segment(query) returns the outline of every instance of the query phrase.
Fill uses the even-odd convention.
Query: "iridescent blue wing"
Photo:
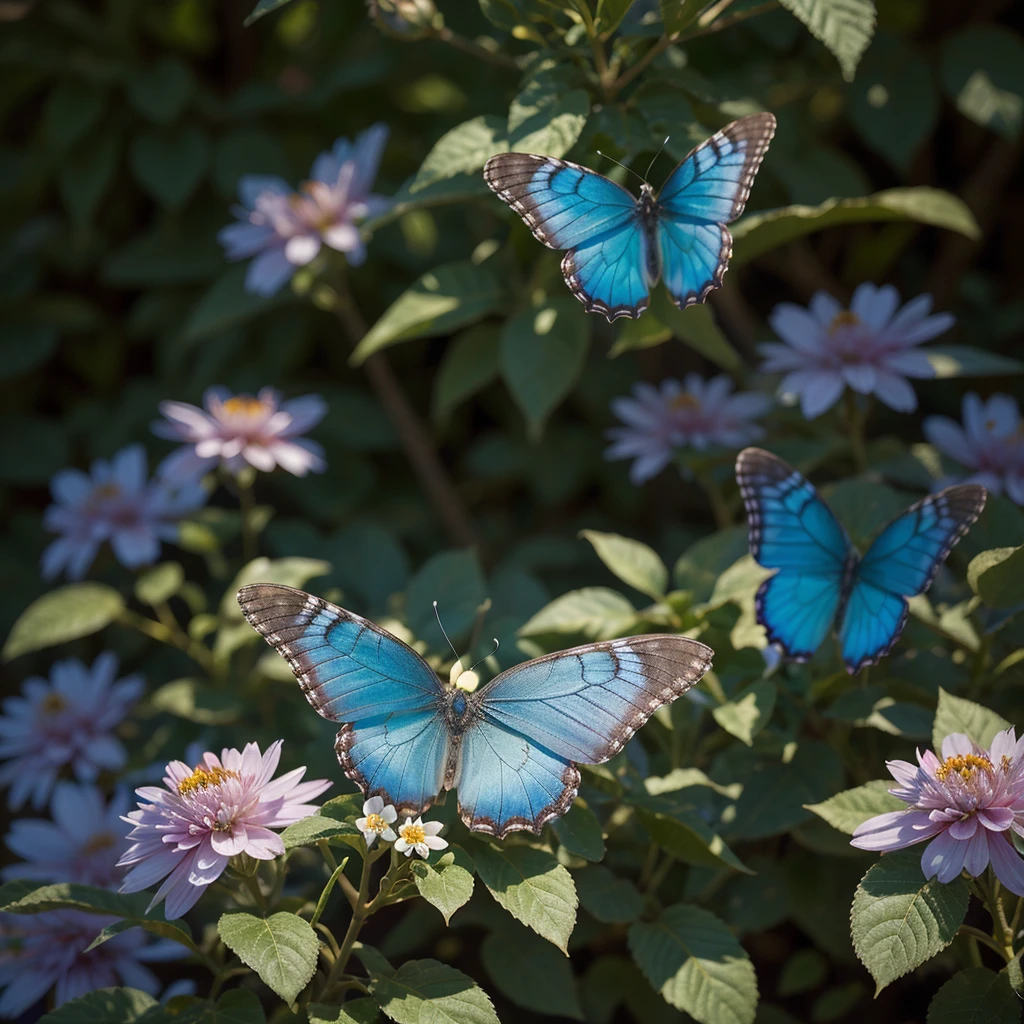
[[[424,711],[397,712],[362,721],[355,725],[346,723],[338,733],[335,749],[346,776],[356,782],[366,797],[379,795],[402,814],[417,815],[427,809],[444,785],[450,746],[449,731],[439,710],[434,708]]]
[[[770,642],[780,644],[788,657],[798,661],[808,660],[828,634],[841,602],[844,581],[856,554],[844,530],[810,483],[798,472],[773,454],[757,448],[746,448],[737,457],[736,474],[747,512],[751,555],[761,566],[779,571],[760,586],[755,601],[757,619],[766,630]]]
[[[710,291],[721,286],[732,250],[732,238],[725,225],[742,215],[755,177],[775,131],[775,117],[767,112],[747,116],[731,123],[692,151],[672,172],[658,196],[658,244],[662,277],[673,300],[680,308],[705,300]]]
[[[710,665],[713,651],[697,641],[670,635],[651,635],[591,644],[539,658],[503,672],[470,699],[470,723],[462,739],[461,759],[457,775],[460,811],[469,828],[501,836],[523,828],[539,833],[545,822],[565,812],[576,795],[580,777],[573,762],[598,763],[611,759],[657,708],[686,692],[699,681]]]
[[[491,189],[521,216],[536,238],[551,249],[569,250],[561,263],[567,284],[590,312],[600,312],[611,321],[620,316],[637,317],[648,305],[650,284],[658,278],[649,241],[639,217],[636,197],[603,175],[573,163],[549,157],[520,153],[510,153],[493,156],[484,167],[484,178]]]
[[[839,632],[844,661],[850,674],[876,662],[890,651],[902,632],[908,612],[906,598],[925,592],[953,547],[977,519],[984,507],[987,491],[978,485],[963,485],[949,488],[916,503],[891,522],[874,541],[855,569]]]
[[[380,627],[359,616],[302,591],[277,584],[253,584],[240,589],[237,600],[250,624],[287,660],[310,704],[320,715],[333,721],[356,723],[400,711],[420,711],[435,708],[444,691],[435,673],[415,651]]]

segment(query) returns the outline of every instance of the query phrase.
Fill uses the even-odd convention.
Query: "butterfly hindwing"
[[[985,488],[977,485],[962,485],[949,488],[917,502],[887,525],[873,542],[853,573],[850,591],[839,632],[844,660],[851,673],[876,662],[889,651],[899,638],[906,620],[908,608],[905,598],[919,594],[928,588],[953,547],[977,519],[984,507],[986,496]]]
[[[635,318],[648,308],[650,288],[657,278],[656,268],[651,270],[650,243],[643,225],[635,219],[613,232],[601,236],[596,240],[571,249],[562,260],[563,275],[570,290],[584,305],[586,311],[601,313],[610,323],[621,316]]]
[[[422,658],[401,641],[370,621],[297,589],[277,584],[260,583],[242,587],[237,597],[246,619],[288,662],[310,704],[322,717],[339,722],[358,722],[381,715],[383,708],[390,712],[421,710],[434,707],[443,692],[438,678]]]
[[[669,220],[661,217],[658,224],[658,240],[662,278],[674,303],[682,309],[705,300],[711,291],[721,286],[732,250],[732,237],[727,227],[719,224],[708,224]]]

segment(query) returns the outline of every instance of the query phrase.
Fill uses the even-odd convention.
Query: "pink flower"
[[[165,479],[177,482],[193,480],[221,464],[233,473],[247,465],[269,473],[278,466],[297,476],[324,471],[323,449],[317,443],[298,436],[318,423],[326,413],[326,405],[319,395],[309,395],[283,402],[275,389],[263,388],[256,397],[244,394],[232,395],[225,387],[208,388],[204,395],[206,411],[186,403],[167,401],[160,403],[160,411],[167,418],[152,425],[157,436],[189,442],[170,454],[159,467],[159,474]]]
[[[323,792],[331,783],[325,779],[300,783],[306,769],[302,766],[271,782],[280,759],[281,740],[274,742],[261,757],[257,743],[249,743],[241,753],[236,749],[223,749],[220,758],[208,751],[194,770],[180,760],[169,763],[164,781],[167,790],[147,785],[135,791],[145,802],[123,819],[135,826],[127,838],[136,840],[117,864],[131,867],[119,891],[137,892],[164,878],[149,907],[166,897],[165,912],[169,919],[180,917],[194,905],[206,887],[218,879],[233,856],[244,854],[258,860],[270,860],[284,853],[283,841],[271,829],[285,827],[314,813],[318,808],[305,802]]]
[[[932,297],[926,294],[915,298],[900,309],[900,296],[894,287],[863,283],[856,288],[848,311],[830,294],[820,290],[813,296],[808,309],[787,302],[777,305],[768,320],[784,344],[768,343],[758,346],[767,359],[761,368],[768,373],[784,372],[779,395],[799,397],[804,416],[811,420],[834,406],[847,386],[863,395],[872,394],[895,411],[912,412],[917,406],[916,394],[906,378],[931,378],[935,374],[926,354],[914,347],[948,330],[955,321],[949,313],[931,315]]]
[[[858,827],[851,842],[857,848],[874,851],[893,851],[930,839],[921,859],[925,876],[947,884],[963,871],[975,878],[990,865],[1003,885],[1012,892],[1024,896],[1024,861],[1012,843],[1010,830],[1024,836],[1024,738],[1017,742],[1013,728],[996,734],[988,751],[980,747],[963,734],[951,734],[942,741],[942,762],[932,751],[918,752],[918,767],[904,761],[888,761],[887,768],[900,785],[888,792],[909,804],[909,809],[875,816]]]

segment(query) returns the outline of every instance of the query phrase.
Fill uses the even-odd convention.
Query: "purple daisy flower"
[[[813,420],[835,404],[847,386],[860,394],[873,394],[882,402],[898,412],[912,412],[917,406],[916,394],[906,378],[931,378],[935,374],[926,354],[914,347],[947,331],[955,321],[949,313],[931,315],[932,297],[924,293],[900,308],[900,296],[893,286],[864,283],[857,287],[848,310],[824,290],[815,293],[807,309],[788,302],[776,305],[768,320],[783,343],[765,343],[758,347],[767,359],[761,369],[767,373],[783,373],[779,395],[798,397],[805,417]]]
[[[1013,728],[996,734],[988,751],[980,747],[963,734],[951,734],[942,741],[942,761],[931,751],[917,752],[918,766],[900,760],[887,762],[887,767],[900,786],[888,791],[909,805],[908,809],[875,816],[858,827],[851,842],[856,848],[882,852],[897,850],[930,839],[921,859],[925,876],[947,884],[963,871],[975,878],[990,865],[1002,884],[1017,895],[1024,895],[1024,861],[1011,840],[1011,830],[1024,836],[1024,738],[1017,742]]]
[[[310,263],[325,245],[344,254],[349,264],[360,265],[365,259],[366,252],[357,223],[385,212],[390,200],[370,193],[389,132],[387,126],[378,123],[359,135],[354,144],[340,138],[330,151],[322,152],[314,162],[310,181],[303,184],[299,192],[294,192],[282,178],[248,175],[239,180],[239,194],[242,205],[232,209],[239,222],[224,227],[217,236],[229,260],[253,259],[246,276],[246,289],[257,294],[273,295],[292,277],[296,269]]]
[[[1004,492],[1018,505],[1024,505],[1024,425],[1017,402],[1007,394],[995,394],[984,403],[974,391],[964,396],[962,406],[963,426],[946,416],[931,416],[926,418],[923,425],[925,435],[931,444],[973,472],[961,481],[979,483],[995,495]]]
[[[79,782],[93,782],[102,770],[117,771],[128,761],[124,747],[113,733],[143,691],[143,678],[137,674],[115,681],[119,659],[111,652],[103,652],[89,668],[75,658],[53,663],[49,680],[34,676],[23,683],[22,695],[5,698],[0,723],[0,758],[9,759],[0,769],[0,786],[10,786],[8,805],[16,810],[29,801],[36,810],[46,806],[61,768],[70,765]]]
[[[206,501],[206,493],[196,482],[173,488],[164,479],[147,480],[146,455],[141,445],[135,444],[122,449],[110,460],[96,459],[88,473],[71,468],[58,471],[51,480],[51,492],[55,502],[43,514],[46,529],[63,535],[47,547],[42,558],[42,573],[45,579],[53,579],[63,571],[70,580],[81,579],[92,564],[101,545],[108,540],[115,556],[122,565],[132,569],[152,563],[159,557],[161,541],[175,541],[178,534],[178,521],[187,513],[201,506]]]
[[[107,803],[97,786],[61,781],[56,784],[51,803],[51,820],[21,819],[13,821],[5,840],[8,849],[24,862],[6,866],[0,874],[5,879],[29,879],[45,883],[70,882],[111,889],[116,888],[124,874],[115,865],[128,846],[120,820],[130,807],[128,792],[122,789]]]
[[[224,387],[212,387],[204,393],[204,410],[186,403],[165,401],[160,404],[160,410],[167,420],[153,423],[153,430],[159,436],[188,443],[168,456],[159,467],[158,474],[172,482],[192,481],[220,464],[233,473],[247,464],[269,473],[278,466],[297,476],[304,476],[308,471],[321,472],[326,468],[322,446],[299,435],[319,423],[328,409],[320,395],[309,395],[282,402],[279,391],[264,387],[256,397],[244,394],[233,395]]]
[[[726,375],[720,375],[706,381],[693,372],[682,383],[673,379],[664,380],[658,388],[645,383],[635,385],[632,398],[616,398],[612,403],[613,412],[627,425],[606,431],[613,443],[605,452],[606,460],[634,459],[630,474],[631,480],[638,485],[655,476],[670,463],[676,450],[689,447],[701,452],[713,447],[738,449],[763,436],[764,430],[753,421],[768,410],[771,401],[766,396],[752,392],[732,393],[734,384]]]
[[[129,868],[119,891],[138,892],[164,878],[149,907],[166,898],[165,913],[169,919],[180,917],[196,903],[203,891],[223,873],[231,858],[244,853],[258,860],[270,860],[286,852],[282,840],[272,829],[282,828],[315,813],[317,807],[306,802],[329,788],[329,780],[301,781],[306,769],[300,767],[271,782],[279,762],[281,745],[279,739],[261,756],[258,745],[250,742],[241,753],[236,749],[223,749],[220,758],[208,751],[194,769],[180,761],[168,763],[164,789],[150,785],[136,790],[143,802],[123,819],[134,826],[128,838],[135,841],[118,863]]]

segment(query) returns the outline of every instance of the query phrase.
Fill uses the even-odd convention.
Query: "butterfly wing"
[[[808,660],[827,635],[841,603],[843,586],[851,560],[857,556],[844,530],[810,483],[798,472],[773,454],[757,448],[746,448],[737,457],[736,475],[747,512],[751,555],[760,565],[779,571],[760,586],[755,601],[757,619],[766,630],[770,642],[780,644],[789,658],[799,661]]]
[[[539,658],[501,673],[472,699],[474,720],[463,735],[458,781],[460,814],[471,829],[501,836],[523,828],[539,833],[546,822],[566,812],[579,787],[579,774],[573,762],[598,763],[611,759],[657,708],[681,695],[698,682],[710,665],[713,651],[697,641],[670,635],[649,635],[587,645]]]
[[[742,215],[755,177],[775,131],[776,120],[770,113],[757,113],[733,122],[694,149],[675,169],[665,183],[658,198],[658,242],[661,272],[672,299],[681,308],[704,301],[712,290],[721,286],[732,250],[731,234],[725,225]]]
[[[657,277],[647,233],[639,219],[637,199],[631,193],[604,176],[572,162],[519,152],[493,156],[484,167],[484,178],[490,188],[521,216],[536,238],[549,248],[568,250],[561,265],[568,286],[589,312],[600,312],[610,321],[620,316],[636,317],[648,306],[650,285]]]
[[[850,674],[876,662],[890,651],[900,636],[908,613],[907,597],[925,592],[953,547],[977,519],[984,507],[987,491],[978,485],[963,485],[949,488],[916,503],[891,522],[874,541],[855,569],[839,632],[844,661]]]

